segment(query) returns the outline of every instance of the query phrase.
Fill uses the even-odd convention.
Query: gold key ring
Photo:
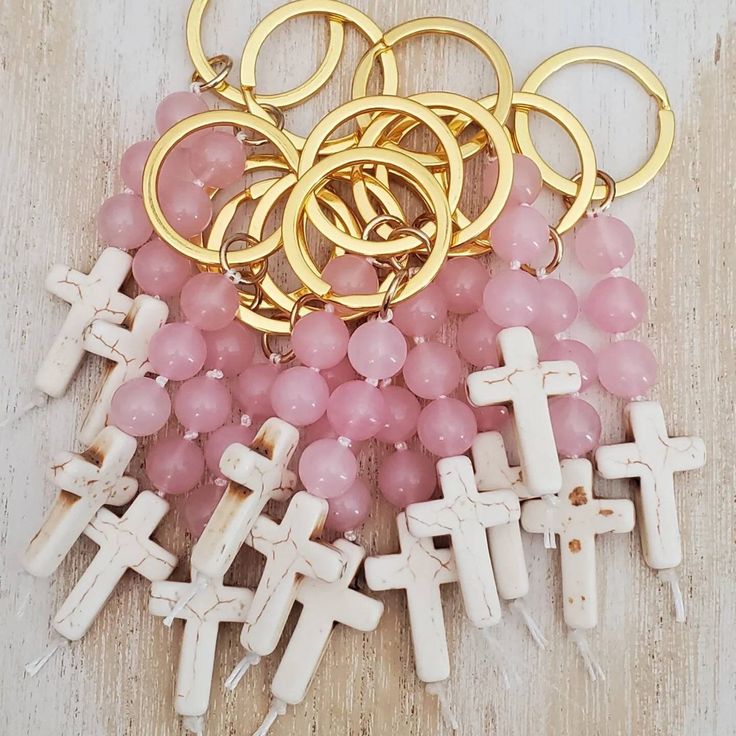
[[[657,76],[639,60],[621,51],[604,47],[587,46],[574,48],[558,53],[546,60],[533,71],[522,86],[522,92],[535,92],[550,75],[571,64],[584,63],[599,63],[611,65],[625,72],[635,79],[655,101],[658,107],[658,137],[654,149],[646,162],[634,173],[615,183],[617,197],[640,189],[653,179],[665,163],[671,151],[674,140],[675,123],[666,90]],[[578,185],[572,180],[559,174],[541,157],[532,140],[529,126],[528,115],[525,110],[518,110],[515,116],[515,133],[521,152],[533,160],[539,167],[545,182],[556,191],[568,196],[574,196]],[[592,200],[597,201],[607,198],[608,187],[604,184],[595,187]]]

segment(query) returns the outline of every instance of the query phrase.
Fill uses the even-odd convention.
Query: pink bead
[[[123,193],[111,197],[105,201],[99,211],[97,221],[100,237],[107,244],[125,250],[131,250],[139,247],[150,239],[153,229],[146,213],[143,201],[138,195],[127,193]]]
[[[342,533],[356,529],[363,525],[369,517],[373,499],[369,488],[362,479],[358,478],[346,492],[337,497],[329,499],[329,511],[325,523],[325,528],[333,532]]]
[[[440,331],[447,321],[447,301],[441,288],[435,284],[430,284],[418,294],[398,304],[392,308],[393,315],[392,322],[406,336],[428,338]]]
[[[624,267],[631,259],[633,255],[635,244],[633,233],[624,222],[614,217],[606,215],[586,218],[576,230],[575,237],[575,250],[577,258],[586,271],[597,274],[607,273],[615,269]]]
[[[235,316],[240,306],[238,291],[235,286],[224,275],[211,272],[202,272],[191,278],[182,289],[180,299],[180,306],[187,319],[194,325],[204,331],[219,330],[227,326]]]
[[[209,108],[202,97],[191,92],[180,91],[171,94],[164,98],[157,108],[155,115],[155,122],[157,131],[162,134],[177,123],[186,118],[205,111]],[[192,137],[190,136],[179,144],[186,148],[193,144]]]
[[[204,459],[202,451],[198,445],[179,436],[174,435],[157,440],[148,450],[145,466],[146,473],[153,486],[162,493],[174,495],[188,492],[198,484],[204,471]]]
[[[194,539],[199,538],[223,495],[226,487],[215,484],[209,484],[199,487],[187,494],[183,501],[183,515],[185,526]]]
[[[299,475],[306,490],[316,496],[329,499],[338,497],[347,491],[355,482],[358,472],[358,463],[352,451],[336,439],[320,439],[306,447],[299,461]]]
[[[379,284],[378,277],[374,268],[365,258],[352,254],[346,254],[333,259],[323,268],[322,278],[330,284],[337,295],[369,294],[377,292]]]
[[[582,383],[581,391],[587,390],[597,379],[597,360],[592,350],[582,342],[575,340],[554,340],[541,351],[542,360],[547,361],[570,360],[577,364],[580,370]]]
[[[330,397],[327,406],[327,415],[330,423],[339,436],[343,436],[354,441],[363,441],[374,437],[381,429],[385,422],[387,413],[386,402],[380,389],[364,381],[354,380],[337,387]]]
[[[521,154],[513,154],[513,175],[512,186],[507,205],[531,204],[536,200],[541,192],[543,184],[540,170],[534,161]],[[498,178],[498,159],[492,158],[485,167],[483,174],[483,195],[485,200],[489,200],[495,191]]]
[[[138,285],[145,293],[160,297],[170,297],[178,294],[186,281],[193,275],[193,266],[191,261],[157,238],[153,238],[136,251],[132,264],[133,275]]]
[[[540,298],[540,282],[533,276],[519,269],[510,269],[495,274],[490,280],[485,288],[483,295],[483,303],[487,316],[495,323],[501,327],[524,326],[529,325],[536,315],[538,309],[543,308]]]
[[[579,311],[577,298],[573,290],[564,282],[558,279],[545,278],[538,281],[538,301],[539,307],[529,327],[536,335],[549,336],[561,333],[569,327],[576,319]]]
[[[206,376],[198,376],[185,382],[179,387],[174,400],[174,410],[177,418],[182,426],[187,430],[200,433],[212,432],[220,427],[229,419],[232,409],[232,402],[230,393],[224,381]]]
[[[175,381],[182,381],[192,378],[201,370],[204,364],[207,350],[205,341],[200,331],[190,324],[184,323],[169,323],[160,328],[154,335],[149,344],[149,360],[152,370],[162,376]]]
[[[348,381],[358,378],[358,376],[347,357],[335,366],[321,371],[321,375],[327,382],[330,392],[334,391],[338,386]]]
[[[196,184],[185,181],[172,181],[166,180],[159,186],[159,200],[162,211],[166,219],[176,232],[184,238],[190,238],[200,235],[210,223],[212,216],[212,203],[206,192]]]
[[[427,405],[421,412],[418,422],[418,433],[420,441],[431,452],[440,457],[446,457],[464,454],[469,449],[477,433],[477,423],[472,408],[458,399],[450,398],[440,398]]]
[[[601,385],[613,395],[627,399],[643,397],[651,387],[655,386],[657,379],[657,361],[651,350],[644,344],[635,340],[621,340],[610,344],[598,352],[598,375]]]
[[[120,168],[121,177],[126,186],[138,195],[142,194],[142,182],[145,165],[148,157],[154,145],[153,141],[144,140],[134,144],[127,149],[122,156]],[[189,158],[187,152],[177,145],[167,155],[159,174],[159,182],[192,181],[196,179],[189,166]]]
[[[379,490],[385,499],[396,508],[402,510],[410,504],[425,501],[432,497],[437,483],[435,467],[431,458],[419,452],[412,450],[399,450],[386,457],[380,464],[378,479]]]
[[[326,311],[314,311],[301,318],[296,322],[291,336],[292,348],[298,360],[307,366],[321,370],[336,367],[346,356],[350,334],[346,325],[334,312]]]
[[[421,409],[419,402],[411,391],[404,387],[389,385],[380,389],[386,403],[386,415],[383,427],[375,437],[382,442],[393,444],[408,441],[416,432],[417,422]]]
[[[566,396],[552,400],[549,407],[554,436],[559,455],[563,457],[571,458],[582,457],[596,448],[599,442],[601,433],[601,420],[595,408],[582,399],[570,396]]]
[[[451,394],[460,382],[462,371],[462,365],[456,351],[452,348],[442,343],[436,342],[425,342],[417,345],[408,353],[403,370],[403,375],[406,385],[416,396],[426,399],[434,399]]]
[[[482,309],[469,315],[462,321],[458,328],[456,342],[458,351],[464,360],[476,367],[498,367],[498,354],[496,342],[496,337],[500,328],[490,320]]]
[[[631,330],[640,324],[647,312],[647,299],[640,287],[628,278],[622,277],[608,277],[597,283],[589,293],[584,303],[584,310],[587,318],[596,328],[609,333],[623,333]]]
[[[369,379],[382,380],[392,377],[402,369],[407,355],[407,345],[404,337],[397,327],[390,323],[375,319],[365,323],[356,329],[349,340],[348,349],[348,356],[352,365],[359,374]]]
[[[209,435],[204,445],[204,455],[207,468],[215,475],[220,476],[220,461],[225,450],[233,444],[250,445],[256,434],[256,428],[252,426],[246,426],[240,423],[230,423],[220,427]]]
[[[271,417],[274,413],[271,401],[271,391],[274,382],[281,371],[279,367],[269,362],[250,366],[243,371],[231,384],[233,395],[239,407],[249,416],[253,419],[262,419]]]
[[[118,388],[112,397],[109,416],[109,423],[117,427],[128,434],[135,437],[141,437],[153,434],[162,428],[167,422],[171,412],[171,402],[167,391],[152,378],[140,377],[128,381]]]
[[[250,364],[255,351],[257,338],[253,331],[237,320],[233,320],[226,326],[218,330],[208,331],[203,333],[207,348],[207,355],[204,367],[209,370],[220,370],[226,378],[233,377],[241,373]]]
[[[274,381],[271,390],[271,401],[275,414],[285,421],[296,426],[306,426],[315,422],[325,413],[329,398],[329,390],[325,381],[317,371],[303,366],[297,366],[281,372]]]
[[[190,163],[193,173],[207,186],[219,188],[225,188],[235,183],[244,174],[245,158],[244,146],[236,136],[220,131],[215,130],[198,137],[190,149]]]
[[[489,273],[485,266],[476,259],[471,257],[457,257],[449,260],[445,263],[439,272],[436,282],[444,293],[449,311],[458,314],[468,314],[478,310],[483,303],[483,295],[484,289],[489,279]]]
[[[508,262],[517,261],[524,264],[537,265],[547,246],[549,239],[549,227],[545,216],[532,206],[525,204],[519,204],[505,208],[491,227],[490,232],[491,244],[496,255]]]
[[[479,432],[498,431],[504,430],[507,425],[510,418],[510,413],[508,407],[497,405],[489,405],[491,406],[472,407],[476,419]]]

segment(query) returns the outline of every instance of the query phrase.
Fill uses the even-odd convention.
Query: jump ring
[[[282,131],[284,127],[285,121],[284,113],[277,107],[268,103],[262,103],[261,106],[269,115],[277,129]],[[266,137],[251,139],[241,133],[240,136],[240,140],[247,145],[254,147],[258,147],[270,142]]]
[[[287,363],[295,359],[294,351],[290,349],[284,352],[279,352],[271,348],[270,339],[273,335],[271,333],[263,332],[261,340],[261,347],[266,358],[278,364]]]
[[[404,222],[399,218],[390,214],[381,214],[371,219],[365,226],[362,232],[362,239],[367,241],[379,226],[386,224],[393,225],[399,227],[404,225]]]
[[[209,81],[205,82],[198,71],[195,71],[192,76],[192,82],[199,84],[199,90],[202,92],[215,89],[223,83],[226,79],[233,67],[233,61],[227,54],[219,54],[208,59],[209,65],[214,68],[217,64],[222,65],[222,69]]]
[[[601,214],[610,208],[616,196],[617,188],[616,182],[611,175],[599,168],[596,172],[597,179],[600,179],[606,187],[606,193],[604,199],[598,204],[592,207],[592,214]],[[570,179],[576,184],[580,181],[582,174],[579,172]],[[572,198],[565,196],[564,200],[568,205],[572,202]]]
[[[289,318],[290,330],[293,331],[300,316],[299,314],[303,308],[311,304],[316,304],[325,305],[325,301],[316,296],[308,293],[300,297],[295,301],[290,313]]]
[[[378,317],[382,320],[387,320],[389,315],[389,311],[394,300],[397,295],[400,288],[408,281],[410,275],[408,267],[405,267],[395,272],[393,278],[384,295]]]
[[[431,252],[432,244],[429,236],[422,230],[414,226],[402,226],[395,229],[392,234],[397,236],[412,235],[418,238],[422,243],[427,252],[427,253]],[[418,247],[415,251],[420,251]]]
[[[548,275],[554,272],[559,266],[562,261],[564,253],[564,243],[562,238],[555,227],[549,226],[549,238],[554,246],[555,250],[551,260],[545,267],[538,269],[525,264],[521,265],[521,269],[527,273],[534,276],[538,276],[543,274]]]

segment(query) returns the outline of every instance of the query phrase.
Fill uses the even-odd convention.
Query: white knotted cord
[[[278,718],[286,713],[287,707],[286,703],[275,697],[267,714],[259,728],[253,733],[253,736],[267,736],[271,728]]]
[[[261,657],[255,653],[249,652],[238,663],[234,668],[224,683],[225,688],[229,690],[234,690],[250,668],[259,664]]]
[[[515,685],[521,684],[521,679],[518,673],[508,662],[508,657],[506,653],[491,633],[489,628],[480,629],[481,633],[491,649],[493,661],[502,678],[505,687],[508,691]]]
[[[547,527],[544,532],[544,545],[546,549],[556,549],[556,544],[555,533],[550,529],[553,527],[552,518],[555,507],[559,505],[560,502],[556,495],[546,495],[543,497],[547,505],[547,516],[549,521],[545,526]]]
[[[70,644],[69,640],[57,634],[54,634],[48,648],[43,654],[26,664],[24,668],[26,673],[33,678],[40,672],[59,649],[66,647]]]
[[[675,620],[679,623],[686,623],[686,616],[684,600],[677,573],[675,569],[659,570],[659,578],[664,582],[670,585],[675,614]]]
[[[605,681],[605,673],[593,655],[583,629],[572,629],[570,632],[570,638],[576,646],[588,672],[590,679],[594,682],[598,680]]]
[[[204,734],[204,718],[201,716],[185,716],[182,721],[183,727],[189,732],[201,736]]]
[[[510,609],[521,617],[534,641],[540,649],[546,649],[549,643],[542,631],[538,623],[535,621],[527,607],[521,598],[517,598],[509,603]]]
[[[426,684],[426,692],[437,697],[440,707],[440,711],[444,721],[449,728],[455,732],[459,730],[459,725],[451,706],[446,681],[441,681]]]
[[[163,621],[164,626],[171,627],[174,621],[198,595],[204,591],[209,586],[209,579],[205,577],[198,577],[197,582],[191,584],[187,593],[181,597]]]

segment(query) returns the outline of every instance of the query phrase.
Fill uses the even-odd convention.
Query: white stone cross
[[[581,378],[578,366],[573,361],[554,361],[540,362],[532,333],[526,327],[514,327],[500,330],[497,339],[504,366],[473,373],[467,377],[467,388],[470,401],[477,406],[511,403],[518,449],[524,482],[529,491],[536,495],[557,493],[561,486],[560,466],[549,412],[548,397],[580,391]]]
[[[51,575],[103,505],[121,506],[130,502],[138,491],[138,484],[135,479],[124,474],[137,448],[136,439],[111,426],[103,429],[87,450],[80,454],[69,452],[60,453],[53,459],[48,472],[49,479],[61,491],[39,530],[30,542],[23,559],[24,568],[32,575],[39,577]]]
[[[612,532],[623,533],[633,530],[635,518],[634,507],[631,501],[624,499],[596,499],[592,493],[593,475],[592,464],[586,459],[562,460],[563,487],[558,496],[560,503],[552,506],[545,499],[526,501],[522,508],[522,527],[530,533],[552,532],[560,536],[562,590],[564,618],[568,626],[575,629],[590,629],[597,625],[597,597],[595,539],[596,535]]]
[[[62,636],[73,641],[82,638],[87,632],[127,570],[131,569],[151,581],[166,580],[177,565],[177,558],[149,538],[169,510],[169,503],[151,491],[142,491],[121,518],[103,507],[85,530],[85,534],[100,547],[98,552],[60,608],[53,621],[54,628]]]
[[[102,252],[88,275],[61,265],[54,266],[46,278],[45,286],[49,292],[69,303],[71,307],[63,325],[38,370],[34,384],[37,389],[50,396],[57,397],[63,395],[82,361],[85,353],[84,336],[92,322],[96,320],[119,324],[123,322],[130,311],[134,300],[118,291],[131,270],[132,258],[128,253],[110,246]]]
[[[624,444],[601,447],[596,452],[597,471],[605,478],[639,478],[640,492],[635,496],[638,510],[640,534],[645,560],[651,568],[660,570],[677,567],[683,560],[674,484],[674,473],[700,468],[705,464],[706,452],[703,440],[697,437],[669,437],[662,407],[658,402],[642,401],[628,404],[623,413],[633,442]]]
[[[299,431],[279,418],[270,418],[262,425],[249,448],[235,443],[225,450],[220,463],[221,473],[231,481],[192,551],[192,564],[203,576],[216,578],[221,577],[228,570],[266,504],[272,499],[282,501],[287,499],[296,486],[296,476],[287,467],[298,445]]]
[[[451,549],[436,549],[432,538],[419,539],[411,535],[407,526],[406,515],[403,511],[396,518],[400,553],[369,557],[365,563],[365,575],[368,586],[375,591],[405,589],[417,676],[424,683],[442,682],[450,677],[450,665],[440,586],[457,581],[457,573]]]
[[[135,378],[141,377],[152,370],[148,361],[149,344],[153,336],[166,322],[169,310],[167,304],[162,300],[143,294],[136,298],[126,322],[127,326],[114,325],[99,319],[92,323],[84,338],[85,350],[115,363],[107,372],[92,402],[79,433],[80,440],[84,443],[89,442],[106,424],[113,395],[122,384]]]

